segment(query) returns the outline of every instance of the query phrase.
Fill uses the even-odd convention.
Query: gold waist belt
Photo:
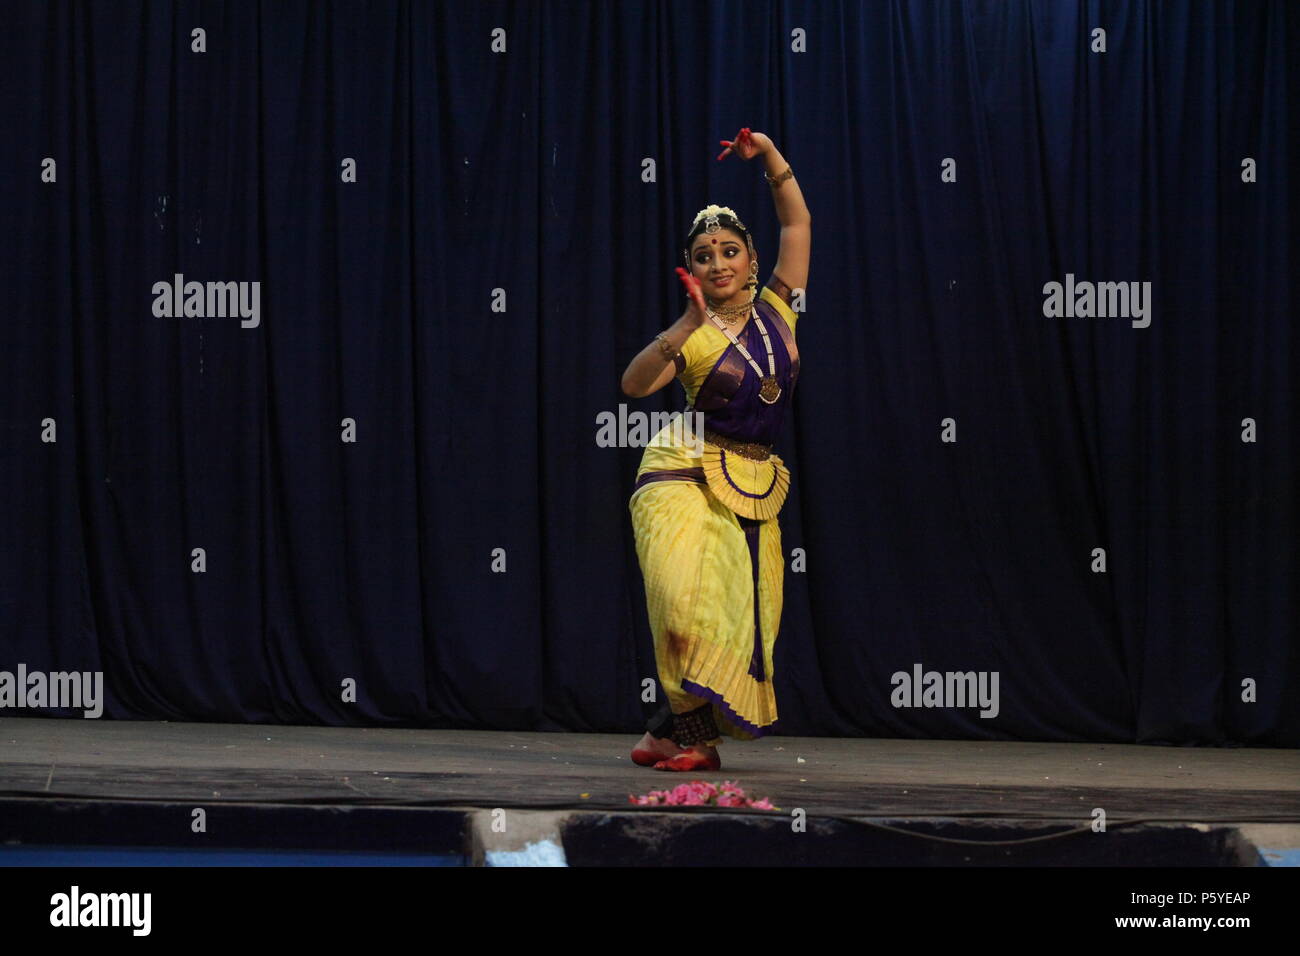
[[[749,460],[758,461],[767,461],[772,455],[772,446],[756,443],[745,443],[721,435],[706,428],[704,432],[704,441],[717,446]]]

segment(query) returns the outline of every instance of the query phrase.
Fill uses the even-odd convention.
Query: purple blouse
[[[799,370],[799,358],[793,332],[778,311],[769,303],[760,298],[753,304],[767,331],[772,346],[776,377],[782,392],[774,403],[768,404],[759,398],[760,377],[734,346],[729,344],[710,371],[696,394],[694,408],[703,413],[706,428],[733,440],[773,445],[782,427],[786,405],[792,397]],[[738,337],[766,376],[768,372],[767,348],[752,316]]]

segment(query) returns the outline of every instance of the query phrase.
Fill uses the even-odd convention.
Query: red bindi
[[[715,238],[713,241],[712,239],[712,244],[717,244],[717,240]]]

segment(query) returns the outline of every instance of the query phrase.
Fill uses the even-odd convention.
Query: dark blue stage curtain
[[[681,408],[680,384],[641,401],[624,398],[618,380],[629,359],[684,308],[674,269],[690,219],[709,202],[733,207],[755,228],[763,280],[774,266],[780,229],[760,163],[713,157],[741,125],[769,134],[797,173],[814,220],[799,389],[778,449],[795,475],[782,523],[788,568],[775,675],[783,734],[1272,745],[1300,745],[1300,462],[1296,115],[1300,107],[1300,10],[1288,2],[553,2],[49,2],[5,2],[0,25],[0,211],[5,314],[0,326],[0,670],[103,671],[107,718],[640,733],[655,665],[627,503],[641,449],[597,445],[598,414]],[[917,670],[998,674],[997,716],[966,707],[895,706],[895,675]],[[166,315],[175,278],[244,285],[244,314]],[[1146,318],[1084,316],[1083,283],[1149,283]],[[1050,282],[1073,285],[1067,315],[1045,316]]]

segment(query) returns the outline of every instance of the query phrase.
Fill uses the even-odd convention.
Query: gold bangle
[[[664,332],[660,332],[655,336],[655,340],[659,345],[660,352],[666,360],[672,362],[675,358],[677,353],[673,350],[670,342]]]
[[[774,188],[778,188],[788,179],[793,177],[792,167],[788,165],[786,170],[774,178],[769,176],[765,170],[764,176],[770,186]]]

